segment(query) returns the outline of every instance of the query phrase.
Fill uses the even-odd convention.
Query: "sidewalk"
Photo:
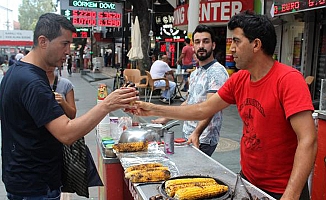
[[[235,106],[231,106],[224,110],[223,121],[220,140],[216,150],[211,157],[216,160],[234,172],[239,172],[240,169],[239,164],[239,143],[242,132],[242,123],[240,119]],[[101,82],[107,84],[109,89],[113,87],[113,78],[116,73],[116,69],[108,67],[102,68],[101,73],[109,77],[108,79],[90,83],[84,80],[79,73],[73,73],[71,77],[68,77],[66,66],[62,72],[63,77],[67,78],[74,84],[74,88],[77,111],[77,117],[82,115],[88,111],[94,106],[96,105],[97,91],[98,86]],[[93,156],[95,163],[97,163],[97,150],[95,134],[95,129],[85,136],[86,142]],[[90,199],[94,200],[98,200],[98,187],[89,188],[90,194]],[[175,137],[182,137],[182,121],[180,121],[180,126],[173,127],[172,129],[175,133]],[[6,200],[6,193],[2,180],[0,183],[0,200]],[[121,110],[116,110],[109,115],[120,117],[128,115]],[[157,117],[141,117],[140,122],[148,122]],[[87,199],[73,194],[70,198],[73,200]],[[182,102],[176,99],[171,106],[176,106],[181,104]],[[152,103],[164,105],[157,99],[153,99]]]

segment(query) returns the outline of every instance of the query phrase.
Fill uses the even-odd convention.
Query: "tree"
[[[23,30],[34,30],[34,28],[36,24],[39,17],[43,14],[49,12],[55,12],[56,10],[56,6],[53,2],[52,0],[23,0],[21,5],[20,5],[18,10],[19,14],[18,19],[20,23],[20,29]]]
[[[151,4],[152,0],[128,0],[133,7],[133,17],[138,16],[140,26],[142,42],[142,49],[144,57],[143,59],[144,69],[140,69],[143,70],[149,70],[149,69],[151,65],[151,61],[149,55],[150,48],[149,47],[150,43],[150,39],[149,34],[151,21],[150,20],[150,11],[147,9],[151,8]]]

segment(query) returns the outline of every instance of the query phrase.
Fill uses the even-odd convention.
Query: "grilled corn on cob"
[[[127,173],[131,171],[138,170],[144,170],[149,168],[162,167],[164,166],[160,163],[143,163],[145,164],[140,164],[131,166],[127,168],[126,167],[125,173]]]
[[[131,152],[140,151],[144,151],[148,149],[148,142],[132,142],[128,143],[120,143],[113,145],[113,149],[119,152]]]
[[[201,186],[196,186],[183,188],[178,190],[175,194],[174,199],[181,200],[194,200],[198,199],[209,198],[214,197],[227,191],[228,191],[228,186],[222,185],[217,185],[219,184],[215,185],[212,185],[200,187]]]
[[[195,186],[204,186],[213,185],[217,185],[217,182],[212,178],[187,178],[183,179],[177,179],[169,180],[165,182],[165,190],[168,196],[172,197],[174,196],[176,191],[183,188]]]
[[[130,180],[131,182],[136,183],[153,182],[161,181],[166,180],[170,178],[170,171],[165,169],[160,169],[162,170],[144,171],[140,171],[132,175],[131,174]]]
[[[169,168],[167,167],[155,167],[153,168],[149,168],[141,170],[135,170],[125,173],[125,178],[129,179],[134,175],[138,173],[146,173],[151,171],[164,170],[169,170]]]
[[[165,186],[166,187],[168,187],[172,185],[177,185],[191,183],[199,183],[203,182],[216,183],[215,179],[207,177],[208,178],[203,177],[201,178],[188,178],[174,179],[166,181]]]

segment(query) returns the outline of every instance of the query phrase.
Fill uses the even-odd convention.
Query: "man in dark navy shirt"
[[[137,99],[135,88],[124,88],[114,91],[101,103],[97,105],[84,115],[78,118],[71,120],[65,115],[62,109],[55,99],[46,74],[47,69],[62,65],[70,51],[70,45],[72,41],[72,33],[76,31],[71,22],[63,16],[51,13],[48,13],[41,16],[35,27],[33,42],[34,46],[30,53],[10,67],[6,75],[3,79],[0,91],[0,105],[2,137],[2,179],[5,185],[8,199],[18,199],[41,200],[50,198],[53,199],[60,199],[61,175],[62,161],[63,163],[62,154],[63,143],[69,145],[85,135],[89,132],[110,112],[117,109],[130,107],[129,103]]]

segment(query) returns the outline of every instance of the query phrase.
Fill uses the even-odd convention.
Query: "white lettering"
[[[211,3],[211,7],[213,8],[213,21],[217,21],[218,17],[218,9],[220,6],[220,2],[214,2],[216,3]]]
[[[230,18],[230,2],[222,2],[221,5],[221,20],[229,20]]]
[[[181,8],[176,10],[174,13],[174,23],[175,25],[182,24],[185,22],[185,9],[186,8],[182,7]]]
[[[210,3],[205,4],[207,5],[203,4],[201,6],[201,11],[202,11],[200,15],[201,19],[199,19],[203,21],[205,20],[209,20],[210,18]]]
[[[201,3],[200,6],[199,21],[202,22],[214,22],[229,21],[231,17],[232,16],[242,11],[242,2],[240,1],[234,1],[230,2],[226,1],[223,2],[219,2]]]
[[[115,10],[115,4],[111,3],[100,2],[99,7],[99,8],[104,9],[110,9]]]
[[[80,1],[73,1],[72,3],[74,7],[84,7],[95,8],[97,7],[97,3],[96,2],[86,1],[88,2],[82,1],[78,0]]]
[[[163,23],[166,24],[168,23],[168,19],[167,16],[163,16],[162,19]]]
[[[202,22],[214,22],[229,21],[231,17],[232,16],[238,13],[240,13],[243,7],[241,6],[243,6],[241,1],[226,1],[222,2],[217,2],[201,3],[200,6],[199,21]]]
[[[240,13],[242,9],[242,3],[237,1],[238,2],[232,2],[231,12],[232,10],[231,14],[231,17],[236,14]]]
[[[174,17],[170,15],[168,15],[168,21],[169,23],[173,23],[174,19]]]

